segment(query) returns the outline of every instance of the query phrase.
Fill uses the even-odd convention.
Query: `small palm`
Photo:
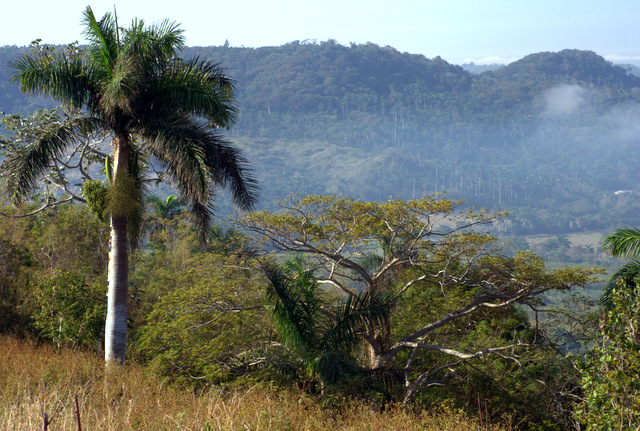
[[[159,218],[164,219],[172,219],[174,215],[178,212],[183,209],[183,205],[179,199],[174,195],[169,195],[165,201],[162,201],[158,196],[152,195],[146,199],[147,203],[151,208],[154,215]]]
[[[304,264],[301,260],[292,259],[282,268],[274,266],[268,267],[266,271],[270,283],[267,288],[267,300],[271,307],[272,318],[284,342],[298,354],[304,363],[307,374],[312,379],[318,377],[322,385],[336,382],[351,370],[355,369],[355,358],[362,341],[364,327],[369,323],[378,323],[388,319],[393,303],[393,297],[387,294],[370,291],[358,293],[332,305],[332,312],[326,311],[323,293],[313,274],[303,268]]]

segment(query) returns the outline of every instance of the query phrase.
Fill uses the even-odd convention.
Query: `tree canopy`
[[[240,226],[252,232],[265,249],[305,256],[306,270],[314,272],[315,280],[340,298],[356,300],[362,293],[391,295],[394,299],[387,304],[389,315],[402,314],[403,309],[418,301],[422,304],[400,327],[394,327],[391,319],[371,321],[359,332],[367,357],[366,366],[372,369],[404,369],[407,401],[421,388],[439,384],[455,376],[455,368],[472,360],[498,354],[518,361],[518,349],[527,349],[545,337],[532,328],[534,335],[515,322],[514,334],[506,338],[482,337],[467,345],[462,334],[470,337],[482,320],[496,318],[496,313],[516,307],[544,308],[540,297],[546,292],[569,290],[592,282],[597,271],[578,267],[549,271],[538,256],[523,252],[511,258],[501,256],[495,239],[469,229],[495,220],[503,214],[480,211],[459,211],[459,203],[435,195],[409,201],[363,202],[335,196],[312,196],[300,198],[294,196],[279,203],[281,210],[273,213],[260,211],[248,215],[239,221]],[[434,353],[444,357],[439,367],[421,368],[419,358],[428,357]],[[459,336],[451,338],[442,335],[442,331],[452,327],[459,328]]]

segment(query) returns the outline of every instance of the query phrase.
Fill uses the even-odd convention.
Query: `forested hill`
[[[568,50],[533,54],[501,68],[475,75],[438,57],[431,59],[372,44],[344,46],[329,41],[320,43],[294,42],[278,47],[251,48],[221,47],[192,47],[185,50],[185,57],[197,55],[220,61],[236,81],[241,114],[238,123],[229,133],[234,142],[243,147],[261,182],[263,205],[290,193],[338,193],[362,199],[381,200],[391,196],[405,198],[446,190],[450,197],[463,198],[474,204],[515,211],[512,221],[506,228],[513,232],[561,232],[637,224],[640,151],[640,78],[589,51]],[[20,97],[14,85],[6,83],[10,73],[6,62],[27,48],[0,47],[0,110],[7,112],[27,111],[46,101]]]
[[[352,109],[370,110],[375,99],[388,97],[390,92],[401,91],[410,87],[421,86],[421,90],[434,94],[466,92],[471,87],[472,76],[460,67],[452,65],[439,58],[431,60],[419,55],[403,54],[391,48],[381,48],[374,44],[345,46],[332,42],[309,44],[294,42],[281,47],[269,47],[253,49],[216,47],[200,48],[191,48],[186,51],[187,55],[201,55],[218,59],[229,69],[231,74],[238,82],[245,108],[254,109],[269,107],[273,110],[290,111],[322,111],[337,112]]]
[[[318,112],[341,114],[354,110],[372,112],[404,107],[436,114],[444,112],[483,114],[494,118],[493,106],[509,110],[522,109],[522,101],[532,101],[544,90],[561,83],[613,90],[617,94],[611,94],[617,102],[630,96],[624,92],[640,86],[640,79],[622,67],[611,64],[593,52],[573,50],[533,54],[500,69],[475,75],[438,57],[430,60],[421,55],[401,53],[390,47],[380,47],[374,44],[343,46],[330,41],[317,44],[295,42],[279,47],[252,48],[206,47],[189,48],[184,54],[211,57],[221,61],[237,81],[244,110],[266,110],[286,112]],[[530,105],[529,113],[534,113],[536,106]],[[494,100],[486,104],[488,95]]]

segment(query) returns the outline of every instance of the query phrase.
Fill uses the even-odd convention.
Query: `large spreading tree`
[[[18,59],[11,64],[16,70],[13,79],[23,91],[49,96],[73,107],[82,109],[86,115],[77,116],[48,128],[36,141],[14,153],[5,164],[8,173],[7,191],[16,204],[28,197],[51,167],[51,163],[78,145],[78,136],[107,131],[111,137],[112,155],[107,159],[106,170],[110,179],[106,196],[106,208],[111,222],[111,245],[109,257],[108,306],[105,342],[105,360],[122,363],[126,355],[129,242],[144,203],[146,179],[150,178],[158,166],[162,166],[164,174],[175,186],[188,206],[204,242],[212,217],[212,201],[217,185],[230,188],[235,204],[249,210],[257,200],[255,182],[248,171],[245,158],[219,134],[219,129],[229,127],[234,121],[237,112],[232,82],[217,63],[198,58],[183,60],[177,56],[184,45],[184,38],[177,24],[167,21],[149,26],[135,18],[128,29],[119,27],[116,15],[107,13],[99,21],[88,6],[83,19],[88,46],[80,50],[40,50]]]
[[[334,196],[291,197],[280,202],[278,212],[255,211],[239,221],[240,225],[254,234],[265,250],[293,254],[305,259],[304,271],[313,273],[315,282],[325,287],[338,302],[317,304],[318,313],[309,313],[308,288],[301,287],[295,276],[277,278],[267,270],[272,285],[271,302],[286,311],[275,316],[276,322],[285,322],[285,339],[291,333],[303,335],[308,316],[319,316],[330,321],[326,327],[351,325],[349,331],[358,337],[364,350],[360,356],[364,367],[370,370],[394,369],[404,374],[405,402],[409,402],[419,389],[444,384],[459,374],[462,367],[490,356],[521,365],[529,350],[549,343],[540,341],[545,334],[528,323],[522,310],[527,309],[535,316],[546,308],[541,298],[546,292],[563,291],[592,282],[596,270],[577,267],[547,270],[540,258],[527,252],[521,252],[512,257],[501,256],[496,239],[469,229],[495,221],[503,214],[483,211],[460,211],[461,203],[435,195],[405,202],[393,199],[383,202],[365,202]],[[345,307],[346,302],[361,303],[363,296],[369,295],[365,305],[388,309],[376,313],[366,307]],[[347,321],[343,318],[344,310],[354,311],[361,317]],[[304,344],[323,349],[323,343],[315,340]]]

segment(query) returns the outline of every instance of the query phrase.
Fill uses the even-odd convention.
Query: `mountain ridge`
[[[633,223],[640,206],[636,193],[640,193],[638,172],[640,131],[636,123],[640,115],[640,78],[591,51],[565,50],[555,53],[536,53],[494,71],[473,74],[438,57],[432,59],[373,44],[344,46],[330,41],[314,44],[295,42],[278,47],[236,48],[226,46],[185,48],[184,56],[198,55],[220,61],[236,81],[240,115],[237,123],[228,133],[229,139],[241,146],[260,180],[264,207],[292,192],[304,194],[335,193],[366,200],[382,200],[392,196],[406,199],[445,190],[454,198],[463,198],[477,205],[511,210],[516,214],[504,228],[515,233],[559,232],[594,229]],[[15,95],[17,87],[5,83],[9,76],[6,60],[26,50],[0,48],[0,111],[34,106],[37,100]],[[615,190],[633,190],[632,195],[614,196]],[[220,206],[226,209],[227,201],[222,196]]]

